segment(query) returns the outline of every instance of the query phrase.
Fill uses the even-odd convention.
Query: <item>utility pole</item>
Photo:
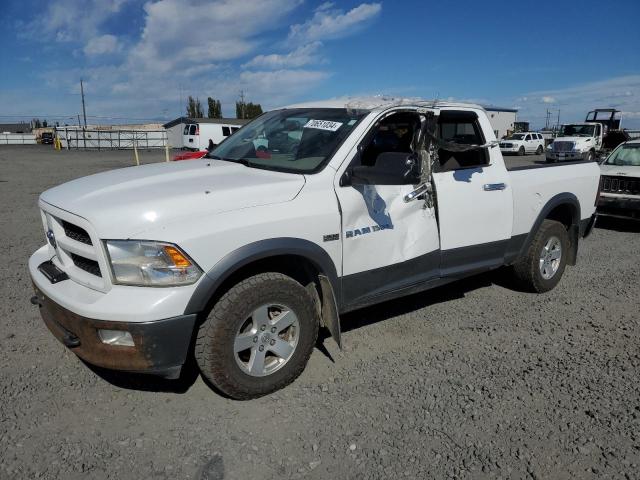
[[[80,117],[78,113],[77,115],[78,127],[81,127]]]
[[[242,89],[240,92],[241,110],[241,117],[242,119],[246,118],[245,109],[245,99],[244,92]]]
[[[86,130],[87,124],[86,117],[85,100],[83,88],[83,83],[82,79],[80,79],[81,90],[82,104],[83,112],[84,126]]]

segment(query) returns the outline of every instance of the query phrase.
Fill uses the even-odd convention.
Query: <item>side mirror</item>
[[[421,167],[419,157],[414,154],[410,154],[399,152],[383,152],[376,159],[375,166],[357,166],[352,168],[351,175],[351,184],[400,185],[414,185],[420,183],[420,177]]]

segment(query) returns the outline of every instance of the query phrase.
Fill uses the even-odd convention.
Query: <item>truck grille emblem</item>
[[[50,229],[48,231],[47,229],[46,236],[47,238],[52,247],[55,249],[57,248],[57,244],[55,238],[54,232]]]

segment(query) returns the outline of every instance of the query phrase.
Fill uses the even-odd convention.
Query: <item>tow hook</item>
[[[42,305],[42,303],[40,299],[37,295],[33,295],[30,300],[31,304],[36,305],[38,305],[40,308]]]

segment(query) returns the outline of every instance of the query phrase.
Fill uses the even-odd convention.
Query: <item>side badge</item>
[[[323,236],[323,240],[324,242],[335,241],[339,240],[340,236],[337,232],[336,234],[332,234],[326,235]]]

